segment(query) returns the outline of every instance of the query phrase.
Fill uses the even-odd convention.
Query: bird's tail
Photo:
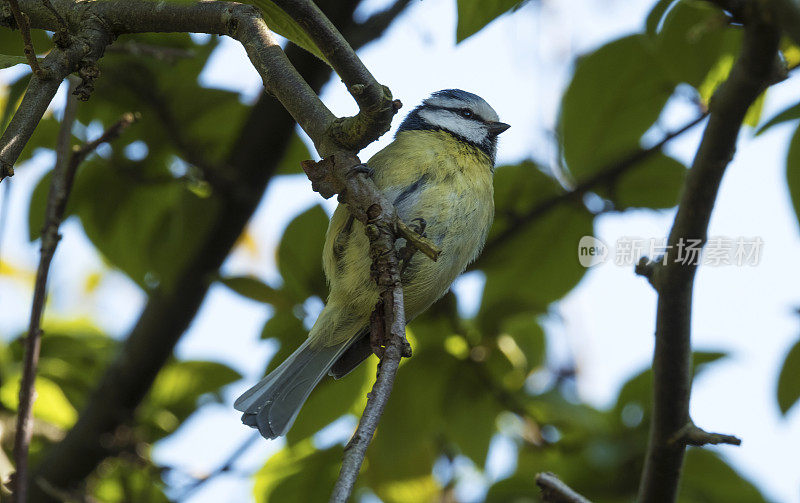
[[[310,337],[278,367],[238,398],[234,404],[235,409],[243,412],[242,423],[258,429],[265,438],[272,439],[283,435],[290,429],[302,406],[313,389],[350,345],[352,341],[346,341],[332,346],[310,345]]]

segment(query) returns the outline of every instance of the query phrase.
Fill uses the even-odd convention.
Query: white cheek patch
[[[464,118],[451,111],[445,110],[436,110],[424,109],[420,111],[420,116],[427,122],[433,126],[443,129],[476,144],[482,144],[487,138],[488,132],[482,123],[474,120]]]

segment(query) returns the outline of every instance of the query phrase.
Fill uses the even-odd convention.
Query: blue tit
[[[394,204],[400,217],[406,222],[424,223],[424,233],[443,250],[437,262],[417,252],[403,267],[402,279],[406,317],[409,322],[447,292],[454,279],[476,258],[483,246],[493,219],[494,207],[492,182],[498,135],[510,127],[498,120],[498,115],[482,97],[461,90],[451,89],[435,92],[405,118],[392,142],[367,161],[375,184]],[[370,274],[369,244],[362,223],[352,217],[346,207],[339,205],[330,222],[323,251],[323,266],[331,290],[327,302],[304,343],[272,372],[236,400],[234,407],[243,413],[242,422],[257,429],[266,438],[271,439],[286,434],[311,391],[327,373],[338,379],[348,373],[370,355],[369,320],[380,293]],[[404,240],[399,239],[397,244],[400,248]]]

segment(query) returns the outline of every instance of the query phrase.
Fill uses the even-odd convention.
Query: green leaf
[[[543,329],[536,319],[536,315],[529,313],[523,313],[506,318],[502,324],[502,333],[512,337],[521,352],[525,362],[525,367],[530,370],[534,369],[544,364],[545,358],[546,341]],[[503,349],[501,344],[500,348]]]
[[[117,349],[118,343],[93,325],[83,320],[72,322],[48,322],[44,325],[38,375],[46,378],[56,383],[73,406],[80,410],[85,404],[91,391],[95,386]],[[19,360],[23,359],[20,351]]]
[[[784,361],[778,378],[777,395],[778,404],[782,414],[786,415],[789,410],[800,400],[800,341],[797,341],[788,352]]]
[[[272,317],[266,322],[262,330],[261,339],[275,338],[283,343],[287,341],[292,344],[298,345],[303,342],[307,333],[301,320],[295,316],[291,310],[276,310]]]
[[[35,388],[36,398],[33,404],[33,416],[66,430],[73,425],[78,416],[77,410],[71,404],[57,384],[45,377],[37,376],[35,380]],[[19,389],[22,375],[17,374],[15,378],[4,381],[0,387],[0,402],[5,407],[14,411],[18,409]]]
[[[323,270],[321,257],[327,228],[329,220],[321,206],[317,205],[298,216],[287,226],[278,248],[278,268],[284,280],[284,290],[294,298],[297,302],[301,302],[310,296],[315,295],[324,298],[327,293],[327,287]]]
[[[5,97],[2,98],[3,102],[3,109],[0,121],[0,130],[5,130],[13,115],[17,108],[30,80],[31,73],[27,73],[12,83],[8,87],[8,92]]]
[[[457,367],[448,375],[441,405],[446,423],[444,430],[446,436],[460,453],[468,457],[478,466],[483,466],[491,440],[496,431],[495,420],[502,410],[498,401],[489,391],[472,366],[475,362],[461,361]]]
[[[690,448],[687,452],[680,483],[678,503],[734,502],[741,503],[765,503],[766,499],[753,484],[745,479],[715,453],[706,449],[696,448]]]
[[[88,237],[103,255],[144,289],[149,290],[157,286],[168,291],[187,265],[195,249],[200,246],[210,228],[219,200],[199,197],[184,183],[167,179],[159,183],[141,182],[125,171],[125,160],[95,158],[94,162],[87,162],[78,173],[73,192],[75,208]],[[127,166],[140,164],[127,162]]]
[[[29,240],[34,241],[40,237],[44,225],[47,203],[47,199],[50,191],[52,179],[52,171],[47,171],[37,183],[32,193],[28,210],[28,222]],[[65,220],[76,212],[75,198],[72,197],[68,199],[63,218]]]
[[[88,483],[90,493],[94,500],[106,503],[127,503],[131,502],[166,503],[170,501],[164,493],[164,484],[161,480],[160,468],[139,460],[128,459],[124,457],[115,457],[105,460],[100,469],[95,471]]]
[[[653,155],[621,176],[610,192],[610,198],[618,209],[641,207],[657,209],[673,207],[677,204],[679,196],[687,170],[683,164],[676,160],[661,153]],[[598,191],[601,195],[605,195],[606,191]]]
[[[760,135],[772,127],[781,123],[798,119],[800,119],[800,102],[786,109],[774,116],[765,123],[757,130],[756,135]]]
[[[666,73],[675,83],[685,82],[695,87],[701,86],[710,70],[721,57],[734,55],[738,50],[741,37],[739,31],[728,28],[728,21],[722,12],[716,7],[699,2],[679,1],[666,15],[662,29],[656,40],[657,62],[662,65]]]
[[[664,15],[667,11],[677,0],[658,0],[651,10],[646,19],[646,32],[649,36],[654,37],[664,17]]]
[[[638,147],[640,138],[656,120],[675,86],[661,71],[660,66],[653,64],[656,55],[646,35],[633,35],[611,42],[592,53],[579,59],[574,75],[562,100],[558,128],[561,137],[563,157],[569,170],[576,180],[581,180],[626,155]]]
[[[19,30],[12,30],[5,27],[0,32],[0,46],[3,50],[17,56],[21,57],[23,63],[27,62],[24,56],[24,44]],[[32,43],[37,54],[42,54],[48,51],[51,47],[50,39],[45,31],[40,29],[30,29]]]
[[[18,166],[28,160],[40,149],[54,150],[60,129],[60,123],[55,119],[51,113],[46,113],[37,126],[28,142],[23,149],[16,163]]]
[[[325,377],[321,383],[316,387],[300,412],[295,423],[286,435],[287,444],[292,445],[314,434],[340,417],[350,412],[360,404],[370,389],[375,376],[377,359],[372,357],[368,363],[364,363],[343,378],[336,380],[330,377]]]
[[[621,413],[624,407],[629,404],[636,404],[642,407],[645,417],[649,417],[650,411],[652,407],[652,370],[648,369],[631,378],[622,386],[618,395],[615,410],[617,414]],[[698,351],[693,353],[692,362],[692,369],[695,377],[710,364],[718,360],[727,356],[727,354],[722,352],[702,352]]]
[[[23,56],[0,54],[0,69],[11,67],[20,64],[27,64],[27,57]]]
[[[447,427],[442,404],[447,383],[454,378],[459,362],[441,349],[430,348],[416,354],[402,365],[382,418],[379,429],[367,453],[367,466],[365,477],[380,498],[389,481],[409,480],[430,475],[433,464],[440,452],[439,436],[447,433]]]
[[[787,154],[786,169],[786,177],[788,189],[798,222],[800,225],[800,128],[797,128],[791,140]]]
[[[725,54],[719,58],[715,64],[711,67],[702,83],[697,88],[701,103],[709,105],[712,97],[717,88],[726,80],[733,66],[735,59],[734,54]]]
[[[765,89],[751,105],[748,109],[746,114],[743,120],[743,124],[754,128],[758,127],[761,117],[767,91]]]
[[[312,159],[312,155],[306,145],[297,133],[290,140],[286,153],[276,169],[276,175],[297,174],[302,173],[302,169],[300,164],[302,161]]]
[[[296,317],[291,310],[285,309],[280,309],[275,311],[273,315],[264,325],[261,334],[261,339],[267,339],[274,338],[280,343],[280,347],[277,353],[273,356],[268,365],[266,371],[268,372],[275,369],[282,362],[304,341],[308,334],[301,320]]]
[[[442,488],[431,474],[426,474],[418,477],[388,481],[382,484],[378,493],[383,503],[431,502],[438,501],[442,493]]]
[[[224,364],[207,361],[174,361],[165,366],[158,375],[145,402],[140,408],[145,436],[149,441],[154,441],[174,431],[197,407],[197,401],[203,395],[219,393],[220,388],[240,379],[240,374]]]
[[[486,282],[479,317],[479,325],[485,334],[495,334],[502,320],[514,313],[544,312],[550,303],[560,298],[573,288],[583,276],[586,270],[578,261],[577,246],[581,237],[593,234],[593,217],[583,206],[561,203],[530,219],[522,219],[531,209],[563,192],[551,178],[543,174],[530,163],[518,165],[498,168],[495,178],[496,218],[485,249],[476,266],[486,273]],[[497,239],[506,232],[511,233],[501,242]]]
[[[283,449],[274,454],[254,476],[254,495],[256,503],[264,503],[298,501],[311,502],[327,500],[333,488],[341,462],[341,447],[337,446],[324,450],[315,449],[312,441],[310,439]]]
[[[238,276],[234,277],[226,277],[218,279],[221,283],[235,292],[254,301],[269,304],[281,304],[283,301],[282,292],[271,287],[254,276]]]
[[[298,23],[279,7],[269,0],[245,0],[245,2],[254,5],[260,9],[269,29],[289,40],[314,55],[322,61],[328,63],[322,52],[309,35],[302,29]]]
[[[465,39],[476,33],[499,16],[523,3],[521,0],[458,0],[457,4],[458,18],[456,32],[456,39],[457,43],[461,42]]]

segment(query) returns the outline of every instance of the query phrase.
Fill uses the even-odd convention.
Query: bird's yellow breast
[[[459,140],[450,134],[439,131],[406,131],[398,134],[392,143],[372,157],[367,163],[374,171],[373,180],[395,205],[401,218],[411,224],[416,218],[425,220],[425,232],[443,251],[436,263],[420,253],[414,255],[403,276],[404,296],[407,319],[412,319],[445,293],[452,282],[479,253],[487,236],[494,212],[492,177],[492,160],[479,149]],[[334,214],[329,226],[323,256],[323,264],[331,289],[327,305],[340,313],[348,312],[347,318],[357,325],[360,320],[367,321],[378,296],[377,287],[370,277],[369,245],[361,223],[351,218],[347,209],[341,205]],[[317,333],[329,343],[335,343],[354,334],[344,334],[349,329],[330,327]]]

